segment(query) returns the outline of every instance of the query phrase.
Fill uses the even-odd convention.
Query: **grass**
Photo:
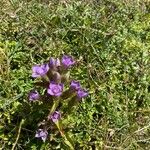
[[[31,69],[32,65],[48,60],[52,56],[57,56],[65,53],[73,55],[75,58],[80,60],[80,64],[72,71],[72,75],[81,82],[89,91],[90,95],[79,107],[75,112],[68,117],[67,122],[70,132],[69,132],[76,144],[76,149],[95,149],[99,150],[103,149],[134,150],[150,150],[150,98],[149,89],[150,78],[149,61],[150,37],[150,6],[149,1],[140,0],[113,0],[91,1],[86,0],[82,1],[78,0],[59,1],[35,0],[26,1],[14,0],[2,0],[0,3],[0,32],[0,121],[0,144],[2,150],[12,149],[13,145],[17,140],[16,149],[30,149],[34,150],[55,149],[65,149],[60,136],[52,133],[49,140],[44,144],[34,137],[37,126],[41,116],[40,111],[36,112],[28,102],[27,95],[29,90],[32,89],[33,81],[31,77]],[[22,119],[26,119],[22,125]]]

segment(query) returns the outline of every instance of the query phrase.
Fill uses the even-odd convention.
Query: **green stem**
[[[70,139],[69,135],[65,135],[65,134],[62,130],[60,124],[60,122],[58,121],[55,123],[61,135],[64,139],[65,144],[69,146],[71,150],[74,150],[73,142],[71,142],[71,137]]]
[[[58,99],[53,101],[53,106],[52,106],[49,114],[51,115],[56,109],[59,103],[59,100]]]
[[[18,132],[16,140],[14,144],[13,145],[12,149],[10,150],[14,150],[16,146],[20,136],[22,125],[24,124],[25,120],[23,118],[20,123]]]

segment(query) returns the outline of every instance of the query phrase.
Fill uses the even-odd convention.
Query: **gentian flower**
[[[61,117],[61,113],[59,111],[55,111],[52,115],[49,116],[49,120],[50,118],[53,122],[57,122]]]
[[[47,91],[48,93],[49,94],[53,96],[60,96],[62,94],[64,85],[62,83],[58,83],[52,82],[49,84],[49,87]]]
[[[46,75],[47,71],[48,73],[49,68],[48,64],[43,64],[41,65],[36,65],[32,67],[32,77],[34,77],[34,78]]]
[[[75,64],[75,61],[74,61],[72,56],[64,55],[62,58],[62,63],[65,68],[69,68],[70,67],[74,64]]]
[[[79,89],[77,92],[77,97],[80,99],[85,97],[89,94],[88,93],[87,91],[83,89]]]
[[[72,82],[71,80],[70,89],[75,90],[79,90],[81,86],[79,82],[80,81],[77,81],[73,80]]]
[[[56,59],[52,57],[51,59],[50,57],[50,61],[49,64],[50,68],[54,68],[60,66],[60,61],[57,57]]]
[[[29,94],[29,100],[32,101],[38,100],[40,96],[38,92],[36,90],[32,90]]]
[[[35,137],[40,138],[45,142],[47,138],[48,132],[47,131],[42,129],[38,129],[38,131],[36,131],[36,133]]]

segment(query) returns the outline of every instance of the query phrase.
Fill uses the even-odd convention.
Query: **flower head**
[[[89,94],[88,93],[87,91],[83,89],[79,89],[77,92],[77,97],[80,99],[85,97]]]
[[[62,63],[64,67],[68,68],[74,64],[75,64],[75,61],[74,61],[72,56],[64,55],[62,58]]]
[[[57,57],[56,59],[52,57],[53,58],[50,58],[49,66],[52,68],[54,68],[60,66],[60,61]]]
[[[71,80],[70,88],[74,90],[79,90],[81,86],[79,82],[74,80],[72,82]]]
[[[47,137],[48,133],[47,131],[42,129],[38,129],[38,131],[36,131],[36,133],[35,137],[40,138],[45,142]]]
[[[62,94],[64,85],[62,83],[58,83],[52,82],[49,84],[49,87],[47,91],[48,93],[49,94],[53,96],[60,96]]]
[[[38,92],[36,90],[32,90],[31,92],[30,90],[29,96],[29,100],[32,101],[38,100],[40,96]]]
[[[50,119],[54,122],[57,122],[61,117],[61,113],[59,111],[55,111],[49,118]]]
[[[44,64],[40,65],[36,65],[32,67],[32,77],[36,78],[37,77],[43,76],[48,72],[49,68],[48,64]]]

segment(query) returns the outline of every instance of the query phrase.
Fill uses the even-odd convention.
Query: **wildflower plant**
[[[45,142],[48,136],[49,132],[50,126],[55,125],[58,129],[66,144],[72,149],[74,149],[74,145],[67,133],[64,132],[62,122],[63,118],[70,114],[70,113],[73,109],[72,108],[76,107],[79,102],[80,102],[82,98],[84,98],[88,96],[88,94],[87,90],[83,89],[81,86],[80,82],[75,80],[71,80],[70,75],[70,70],[72,66],[76,63],[72,56],[67,55],[63,55],[61,59],[57,58],[50,58],[49,62],[45,63],[41,65],[34,65],[32,68],[32,77],[35,78],[39,78],[37,79],[36,80],[36,85],[41,86],[44,92],[45,93],[40,95],[40,92],[36,89],[31,90],[29,93],[29,101],[35,102],[39,101],[48,105],[49,111],[48,109],[48,114],[44,115],[47,117],[39,124],[42,124],[42,129],[40,125],[40,127],[36,132],[35,137],[40,138]],[[65,105],[62,104],[65,103]],[[66,107],[65,109],[63,108]]]

